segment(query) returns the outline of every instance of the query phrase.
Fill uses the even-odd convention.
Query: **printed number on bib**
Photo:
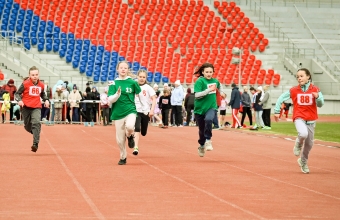
[[[297,103],[300,105],[312,105],[313,103],[313,95],[311,94],[297,94]]]
[[[41,87],[34,86],[30,86],[29,89],[29,95],[32,96],[40,96],[41,91]]]
[[[126,88],[126,93],[132,93],[132,89],[130,88]]]
[[[207,85],[209,89],[213,89],[213,90],[209,92],[209,94],[216,93],[216,89],[217,87],[216,83],[212,83]]]

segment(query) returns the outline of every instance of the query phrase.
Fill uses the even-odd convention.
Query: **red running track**
[[[115,127],[96,126],[92,128],[79,125],[59,125],[48,127],[43,125],[40,145],[37,153],[32,153],[30,149],[32,138],[21,126],[6,124],[0,126],[1,141],[0,154],[0,219],[136,219],[140,220],[181,219],[340,219],[340,213],[340,149],[316,145],[311,153],[309,164],[311,174],[302,174],[292,150],[293,142],[282,138],[255,135],[231,131],[214,130],[213,142],[214,150],[206,153],[205,157],[200,158],[197,153],[197,127],[191,127],[162,129],[150,127],[148,135],[140,139],[140,155],[136,156],[129,150],[126,166],[118,166],[119,152],[115,142]]]

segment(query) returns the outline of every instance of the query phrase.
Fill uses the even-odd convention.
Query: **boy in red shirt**
[[[46,108],[49,108],[49,102],[48,98],[44,92],[44,85],[39,79],[39,71],[37,67],[34,66],[29,69],[29,78],[22,83],[18,90],[15,94],[15,98],[18,103],[22,108],[22,118],[23,116],[25,130],[32,134],[33,134],[33,144],[30,151],[36,152],[37,151],[40,138],[41,126],[40,122],[41,116],[41,110],[42,106],[41,103],[41,99],[42,99]]]

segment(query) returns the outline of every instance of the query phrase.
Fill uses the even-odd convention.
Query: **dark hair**
[[[299,68],[297,72],[302,71],[304,71],[306,75],[310,77],[309,80],[310,78],[310,82],[312,82],[312,77],[310,71],[306,68],[300,68],[300,70]]]
[[[254,87],[250,87],[249,91],[250,90],[251,91],[255,91],[255,88]]]
[[[89,87],[87,87],[85,91],[86,93],[91,92],[91,88]]]
[[[160,91],[157,91],[156,94],[157,98],[160,94]]]
[[[201,67],[200,66],[198,70],[194,72],[195,76],[196,74],[200,74],[200,76],[203,76],[204,69],[207,68],[212,68],[213,70],[213,72],[215,72],[214,70],[214,66],[210,63],[204,63]]]

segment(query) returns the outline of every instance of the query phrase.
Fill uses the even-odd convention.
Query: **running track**
[[[148,136],[140,139],[140,155],[134,157],[130,148],[126,166],[118,166],[119,150],[115,142],[115,127],[84,127],[80,125],[59,125],[47,127],[43,125],[40,145],[37,153],[32,153],[30,149],[32,137],[20,126],[6,124],[0,126],[0,219],[136,219],[140,220],[179,219],[191,220],[208,219],[340,219],[340,149],[315,145],[310,156],[310,174],[302,174],[298,166],[292,151],[293,141],[267,136],[261,136],[232,131],[213,130],[213,152],[207,152],[204,158],[200,158],[197,153],[197,127],[191,127],[162,129],[150,126]]]

